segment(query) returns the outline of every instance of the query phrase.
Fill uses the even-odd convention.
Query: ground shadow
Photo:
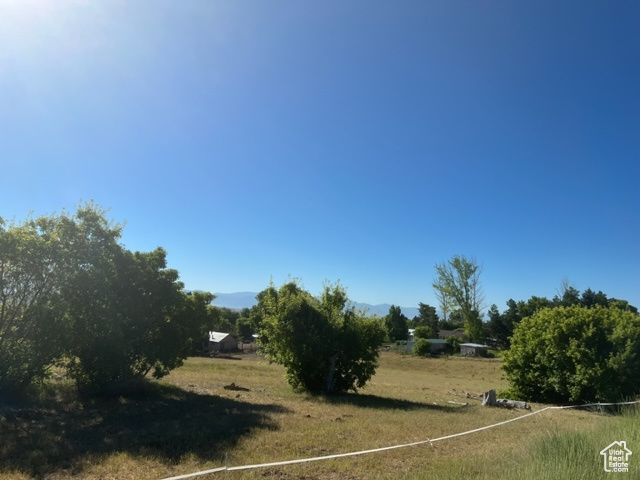
[[[184,454],[192,454],[204,460],[221,460],[225,450],[231,447],[243,436],[256,429],[276,429],[276,424],[270,419],[270,414],[287,411],[283,407],[271,404],[255,404],[213,395],[203,395],[185,391],[173,386],[155,384],[144,391],[127,397],[78,399],[68,403],[50,400],[0,404],[0,464],[5,469],[16,469],[37,478],[43,478],[54,472],[63,471],[76,475],[81,473],[82,458],[106,455],[115,452],[125,452],[135,455],[153,456],[169,463],[177,463]]]
[[[352,405],[365,408],[409,410],[425,409],[445,411],[455,411],[460,409],[460,406],[448,405],[441,405],[432,403],[418,402],[388,397],[384,397],[370,394],[350,393],[339,393],[341,394],[327,395],[322,396],[323,401],[332,404],[339,404]]]

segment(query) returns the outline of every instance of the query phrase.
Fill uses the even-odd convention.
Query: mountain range
[[[216,297],[212,303],[216,306],[234,309],[250,308],[257,303],[256,296],[258,292],[236,292],[234,293],[215,293]],[[375,314],[381,316],[387,315],[392,304],[381,304],[373,305],[365,303],[354,302],[356,308],[365,309],[368,314]],[[418,308],[414,307],[401,307],[402,313],[410,319],[418,315]]]

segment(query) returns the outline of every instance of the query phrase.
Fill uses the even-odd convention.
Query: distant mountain
[[[391,304],[383,304],[373,305],[365,303],[355,303],[355,307],[362,309],[366,309],[369,315],[374,314],[381,316],[388,315]],[[414,307],[400,307],[404,315],[410,319],[418,315],[418,308]]]
[[[257,303],[256,296],[258,292],[236,292],[234,293],[215,293],[216,297],[212,303],[216,306],[234,309],[250,308]],[[366,309],[368,314],[375,314],[381,316],[387,315],[391,304],[383,304],[373,305],[365,303],[355,303],[356,308]],[[418,314],[418,308],[412,307],[401,307],[403,314],[411,319]]]

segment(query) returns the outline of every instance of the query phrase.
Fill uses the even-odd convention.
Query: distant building
[[[209,353],[213,354],[231,352],[238,350],[238,342],[234,335],[227,333],[209,331],[209,340],[208,349]]]
[[[458,338],[461,342],[467,342],[470,340],[468,336],[465,335],[463,331],[459,330],[440,330],[438,333],[438,338],[443,339],[445,339],[451,336]]]
[[[489,346],[481,344],[473,343],[461,343],[460,346],[460,351],[461,355],[466,356],[487,356]]]

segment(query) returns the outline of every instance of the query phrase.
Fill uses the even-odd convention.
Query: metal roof
[[[230,335],[229,333],[225,333],[209,331],[209,341],[215,342],[218,343],[222,341]]]

